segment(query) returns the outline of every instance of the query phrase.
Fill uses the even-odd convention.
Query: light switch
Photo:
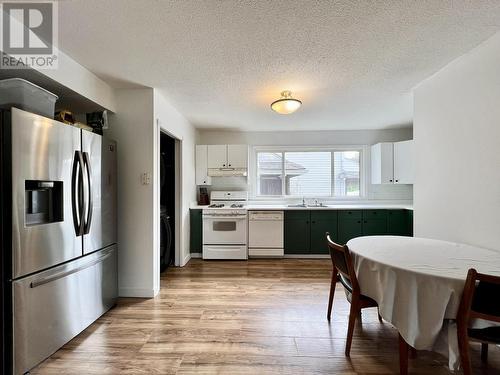
[[[143,185],[149,185],[151,182],[151,174],[147,172],[146,172],[141,175],[141,180]]]

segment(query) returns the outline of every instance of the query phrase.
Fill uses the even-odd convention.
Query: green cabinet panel
[[[414,235],[413,228],[413,210],[407,210],[408,220],[408,236],[412,236]]]
[[[309,221],[310,217],[310,210],[288,210],[286,211],[285,212],[285,220],[300,220]]]
[[[387,216],[387,211],[389,210],[381,209],[376,209],[372,210],[363,210],[363,219],[385,219]]]
[[[298,210],[294,211],[290,210],[285,212],[284,233],[284,250],[285,254],[305,254],[309,252],[310,246],[310,211],[306,210]]]
[[[378,235],[383,235],[387,234],[387,220],[384,218],[371,218],[369,219],[363,219],[363,235],[367,236]]]
[[[408,211],[402,209],[400,210],[388,210],[387,215],[387,234],[392,235],[406,236],[409,235],[408,226]]]
[[[339,218],[339,220],[348,219],[361,219],[362,217],[362,210],[339,210],[338,216]]]
[[[338,237],[331,238],[336,242],[341,244],[345,244],[351,239],[357,237],[362,236],[363,232],[363,226],[361,218],[341,218],[339,214],[338,231]]]
[[[311,221],[337,221],[338,215],[338,211],[334,210],[312,210],[311,209],[310,214]]]
[[[313,217],[311,212],[310,249],[310,253],[315,254],[329,254],[326,238],[326,232],[329,232],[332,238],[335,238],[338,234],[338,224],[337,220],[336,215],[330,215],[329,218],[319,220]]]
[[[190,253],[202,253],[202,209],[191,209],[190,212]]]

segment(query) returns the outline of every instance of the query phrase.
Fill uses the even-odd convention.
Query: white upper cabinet
[[[227,145],[227,166],[230,168],[236,168],[238,169],[247,168],[248,160],[248,145]]]
[[[227,168],[227,145],[208,145],[208,168],[212,169]]]
[[[371,146],[371,180],[372,184],[413,184],[414,179],[413,158],[413,140],[393,143],[389,142],[379,143]]]
[[[196,145],[196,185],[211,185],[211,177],[246,177],[248,168],[248,145]]]
[[[248,161],[248,145],[208,145],[208,169],[215,169],[228,168],[235,169],[246,169]]]
[[[408,141],[398,142],[394,143],[394,183],[399,184],[414,184],[414,168],[413,145],[413,140]]]
[[[393,151],[393,143],[385,142],[383,143],[379,143],[371,146],[371,176],[372,184],[393,184],[394,178]]]
[[[208,145],[196,145],[195,163],[196,171],[195,169],[196,177],[196,185],[211,185],[211,177],[208,176]]]

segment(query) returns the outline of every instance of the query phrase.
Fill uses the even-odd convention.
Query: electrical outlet
[[[141,175],[141,180],[143,185],[149,185],[151,182],[151,174],[147,172],[146,172]]]

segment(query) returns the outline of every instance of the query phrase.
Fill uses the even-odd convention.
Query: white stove
[[[242,259],[246,260],[248,258],[247,237],[247,229],[248,227],[246,206],[249,194],[245,191],[213,191],[211,194],[211,204],[203,210],[203,259]]]

